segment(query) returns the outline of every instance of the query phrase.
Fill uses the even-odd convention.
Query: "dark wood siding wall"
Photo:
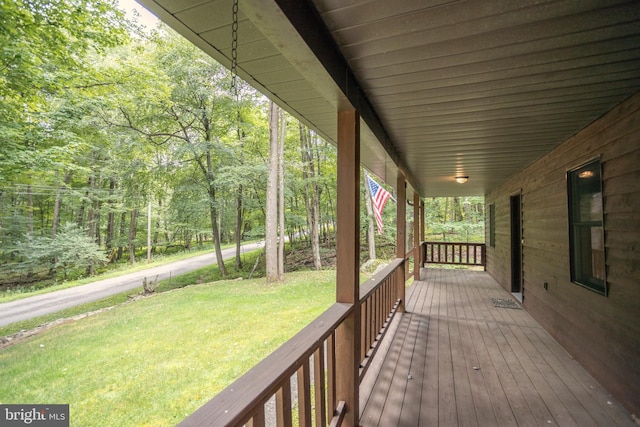
[[[505,289],[510,290],[511,282],[509,203],[510,195],[520,190],[522,196],[524,306],[592,375],[633,413],[640,418],[640,92],[624,102],[506,182],[495,191],[486,196],[486,204],[495,203],[496,247],[487,247],[487,270]],[[608,297],[601,295],[570,282],[566,171],[598,156],[602,161],[607,279],[609,287]]]

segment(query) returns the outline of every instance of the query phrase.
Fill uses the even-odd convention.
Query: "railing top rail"
[[[446,242],[430,241],[429,241],[422,242],[423,245],[428,244],[450,245],[466,245],[481,246],[485,246],[486,244],[487,243],[471,242]]]
[[[404,259],[400,258],[397,258],[394,260],[371,278],[363,283],[360,288],[360,302],[364,301],[379,285],[391,275],[393,274],[396,269],[404,263]]]
[[[287,378],[294,374],[298,368],[324,341],[344,320],[354,307],[350,304],[335,303],[315,320],[237,380],[230,386],[226,388],[179,424],[181,426],[226,425],[237,425],[245,420],[248,408],[253,408],[270,398]]]

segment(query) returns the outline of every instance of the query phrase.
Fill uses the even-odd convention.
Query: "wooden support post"
[[[413,253],[414,271],[414,281],[420,280],[420,257],[421,259],[420,250],[420,198],[418,193],[414,191],[413,206],[414,218],[413,225],[414,227],[413,232],[414,240],[413,245],[414,249]]]
[[[405,260],[406,252],[406,181],[404,175],[400,172],[398,172],[397,181],[397,227],[396,256]],[[406,267],[404,268],[398,269],[398,293],[397,297],[400,299],[400,303],[397,312],[405,312],[405,287],[406,279],[405,275]]]
[[[426,241],[425,232],[425,204],[423,200],[420,204],[420,242],[424,242]],[[423,257],[421,257],[421,264],[420,266],[421,268],[425,265],[423,265],[426,260],[426,246],[425,248],[425,252]]]
[[[336,401],[346,401],[346,413],[343,426],[351,427],[359,426],[359,376],[361,333],[361,318],[359,300],[359,228],[360,175],[359,171],[360,159],[360,118],[356,111],[338,112],[337,227],[336,302],[353,304],[354,309],[336,332]]]
[[[425,204],[423,200],[420,204],[420,231],[421,229],[420,236],[420,241],[422,242],[426,241],[425,234]]]

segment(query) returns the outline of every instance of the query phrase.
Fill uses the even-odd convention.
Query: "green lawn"
[[[330,306],[335,299],[335,271],[288,273],[285,284],[267,285],[263,279],[219,282],[193,286],[156,295],[134,303],[122,305],[97,315],[53,328],[24,342],[0,351],[0,403],[70,403],[71,426],[173,426],[275,349]]]

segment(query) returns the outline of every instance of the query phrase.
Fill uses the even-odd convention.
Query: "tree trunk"
[[[133,209],[130,213],[130,219],[128,241],[129,253],[130,263],[135,265],[135,246],[137,214],[137,210]]]
[[[210,185],[208,190],[210,203],[210,216],[214,243],[217,263],[220,273],[224,278],[227,274],[226,269],[223,258],[220,241],[220,235],[218,227],[218,217],[216,208],[215,203],[215,188]]]
[[[86,205],[86,201],[89,197],[89,191],[85,190],[78,212],[76,222],[79,228],[83,229],[85,225],[85,217]]]
[[[239,272],[242,268],[241,251],[242,231],[244,220],[242,199],[243,195],[243,187],[240,183],[237,188],[236,197],[236,211],[235,232],[235,236],[234,234],[236,248],[235,265],[236,268]]]
[[[326,215],[329,217],[325,222],[324,228],[325,232],[324,240],[327,242],[329,238],[329,234],[336,231],[336,224],[337,208],[333,202],[335,196],[331,196],[331,189],[329,185],[325,183],[325,190],[327,195],[325,200],[328,200],[329,206],[329,211]]]
[[[100,247],[102,244],[100,228],[101,218],[101,210],[102,208],[101,197],[97,196],[95,202],[93,221],[93,235],[95,243]],[[102,180],[102,176],[100,176],[97,183],[97,189],[102,190],[103,181]]]
[[[57,228],[59,224],[60,211],[61,201],[61,195],[62,189],[66,188],[71,181],[72,176],[72,172],[65,172],[63,180],[63,184],[59,187],[56,193],[56,196],[54,204],[54,208],[52,224],[52,228],[51,237],[54,239],[57,233]]]
[[[152,243],[152,247],[151,252],[154,256],[157,252],[157,247],[159,239],[159,231],[161,227],[160,220],[160,216],[162,212],[162,199],[160,196],[158,199],[158,213],[157,213],[155,226],[156,226],[155,230],[153,234]],[[168,239],[166,239],[167,245],[168,243]]]
[[[28,184],[26,189],[27,193],[27,203],[28,229],[28,233],[31,237],[33,234],[34,228],[33,205],[32,188],[30,184]]]
[[[460,199],[459,197],[454,197],[453,200],[453,221],[458,222],[460,222],[464,220],[461,204]]]
[[[243,192],[243,187],[242,183],[239,183],[236,192],[236,210],[235,231],[234,236],[236,248],[235,262],[235,266],[238,271],[242,270],[241,247],[241,243],[243,234],[242,232],[244,224]],[[237,134],[240,150],[240,164],[243,165],[244,149],[244,144],[243,133],[241,129],[241,116],[239,108],[237,111]]]
[[[277,238],[277,219],[278,159],[278,107],[270,100],[269,107],[269,122],[270,136],[269,162],[267,182],[266,202],[265,235],[266,277],[267,282],[274,282],[278,280]]]
[[[279,191],[279,236],[278,259],[278,281],[284,281],[284,259],[285,239],[286,233],[285,229],[284,206],[285,202],[284,197],[284,147],[286,131],[286,122],[284,110],[280,110],[280,135],[278,147],[278,169]]]
[[[115,213],[113,210],[113,205],[114,203],[112,198],[116,185],[115,179],[111,179],[109,185],[109,198],[108,202],[109,210],[107,220],[107,228],[106,232],[105,245],[108,251],[113,248],[113,243],[115,239]]]
[[[120,239],[119,237],[120,242],[118,248],[116,260],[121,260],[123,256],[123,246],[122,242],[124,242],[126,237],[126,212],[122,212],[121,214],[120,223],[120,234],[119,232]]]
[[[303,166],[303,177],[305,181],[305,204],[307,215],[307,221],[309,229],[314,265],[315,270],[321,270],[322,266],[320,254],[319,234],[319,189],[316,178],[315,157],[311,142],[311,136],[309,131],[301,122],[299,125]]]
[[[95,195],[96,182],[95,175],[92,173],[88,181],[88,185],[89,189],[87,193],[88,206],[87,211],[86,232],[88,237],[93,241],[97,241],[97,212],[99,208]]]
[[[96,218],[96,209],[94,209],[94,200],[95,186],[96,184],[93,172],[89,178],[88,185],[89,185],[88,198],[87,226],[86,233],[87,231],[87,237],[94,241],[96,240]],[[94,273],[94,266],[92,262],[87,265],[86,272],[86,276],[92,276]]]

